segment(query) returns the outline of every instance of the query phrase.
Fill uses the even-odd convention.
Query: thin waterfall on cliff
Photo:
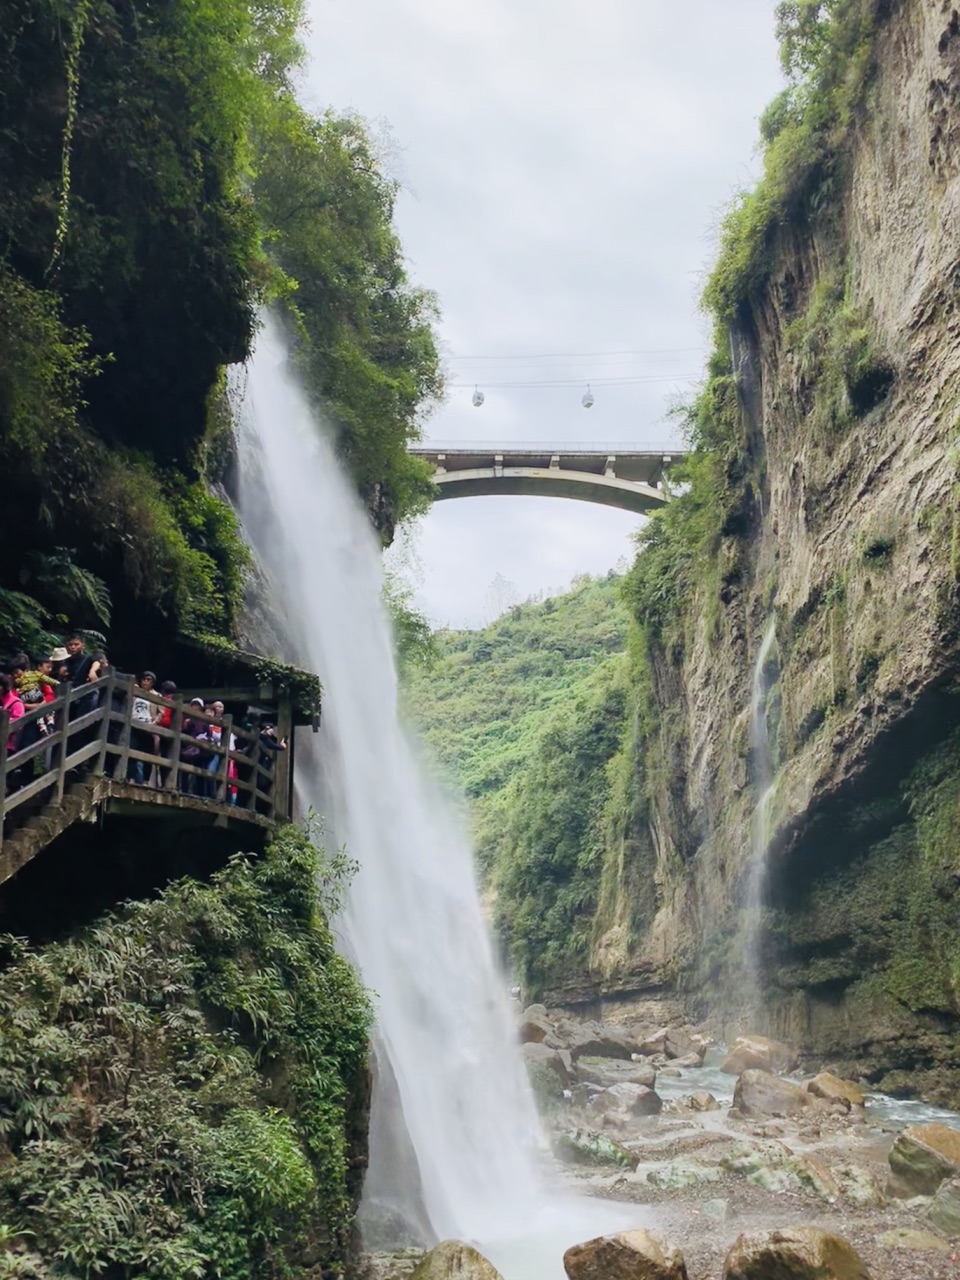
[[[750,996],[755,999],[759,995],[761,914],[767,876],[767,862],[771,833],[771,819],[776,787],[768,710],[768,697],[771,688],[769,665],[776,643],[775,619],[771,617],[765,629],[754,665],[751,687],[749,739],[752,764],[752,778],[755,800],[751,823],[751,844],[744,902],[744,953],[751,987]]]
[[[241,515],[265,567],[295,660],[320,673],[324,686],[323,727],[318,749],[323,774],[300,779],[304,800],[325,815],[329,840],[344,844],[360,868],[351,886],[342,929],[367,985],[375,992],[379,1037],[397,1092],[416,1161],[423,1206],[434,1234],[482,1240],[520,1229],[542,1204],[534,1164],[538,1122],[516,1049],[504,986],[493,961],[475,887],[470,849],[463,835],[422,777],[396,715],[397,694],[390,626],[381,601],[381,552],[369,522],[299,389],[284,372],[285,348],[273,324],[267,322],[250,369],[242,435]]]

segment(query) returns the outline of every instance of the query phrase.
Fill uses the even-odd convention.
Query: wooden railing
[[[135,686],[133,677],[112,674],[96,682],[65,689],[52,703],[29,704],[24,716],[14,720],[0,711],[0,848],[7,818],[21,806],[41,802],[61,804],[69,776],[78,771],[89,776],[105,775],[119,782],[137,782],[135,775],[152,776],[150,785],[171,796],[189,794],[242,818],[246,813],[279,820],[290,817],[290,752],[263,747],[258,730],[234,724],[231,715],[216,716],[184,704],[185,693],[171,699]],[[171,711],[169,727],[133,718],[135,698]],[[219,728],[219,738],[201,739],[182,730],[187,719],[201,723],[207,733]],[[183,748],[199,748],[204,764],[183,758]],[[278,733],[291,732],[281,715]],[[37,759],[43,759],[43,769],[37,773]]]

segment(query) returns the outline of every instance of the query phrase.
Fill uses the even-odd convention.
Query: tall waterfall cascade
[[[241,500],[242,517],[266,568],[297,661],[321,674],[324,692],[321,776],[301,778],[302,800],[325,816],[328,840],[342,844],[360,867],[350,889],[342,930],[376,1003],[379,1040],[393,1075],[417,1163],[424,1208],[435,1235],[484,1238],[536,1213],[540,1194],[535,1173],[536,1114],[515,1052],[509,1013],[480,912],[468,843],[422,775],[397,717],[397,689],[390,625],[381,600],[381,552],[372,527],[300,391],[285,372],[285,344],[268,320],[249,373]]]
[[[327,841],[343,845],[359,865],[339,929],[375,1001],[381,1066],[398,1101],[416,1168],[395,1174],[394,1195],[416,1190],[433,1235],[490,1243],[528,1237],[549,1210],[536,1169],[539,1126],[517,1047],[503,980],[495,966],[477,895],[471,851],[464,833],[426,777],[397,717],[397,686],[389,621],[381,601],[381,551],[367,515],[344,476],[326,435],[287,369],[285,345],[275,325],[267,320],[249,370],[241,419],[241,518],[268,575],[292,660],[319,673],[324,685],[323,721],[315,755],[318,767],[298,770],[301,801],[324,815]]]

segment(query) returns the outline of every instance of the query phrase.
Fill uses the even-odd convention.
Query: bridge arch
[[[411,453],[433,463],[438,500],[492,495],[547,496],[579,500],[647,515],[670,499],[665,480],[667,468],[682,455],[667,449],[639,449],[635,447],[583,445],[563,446],[498,445],[474,446],[458,444],[414,447]]]

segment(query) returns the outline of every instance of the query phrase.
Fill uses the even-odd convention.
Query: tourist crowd
[[[217,700],[207,705],[197,696],[183,710],[179,751],[172,736],[161,731],[172,729],[177,685],[168,679],[159,683],[153,671],[141,671],[132,682],[130,751],[170,760],[174,756],[188,769],[178,768],[177,785],[181,792],[204,799],[224,798],[228,804],[238,804],[240,774],[257,775],[257,788],[266,791],[278,751],[287,750],[287,741],[278,737],[275,725],[252,712],[245,719],[242,751],[251,759],[248,767],[228,756],[224,772],[225,751],[238,752],[238,737],[231,731],[224,741],[224,702]],[[88,694],[71,699],[68,721],[78,720],[103,704],[106,695],[103,683],[111,668],[105,651],[88,652],[84,636],[75,633],[48,654],[32,659],[22,652],[11,659],[0,674],[0,710],[7,728],[7,759],[50,736],[62,721],[62,705],[28,719],[20,729],[15,722],[46,704],[53,704],[65,690],[90,686]],[[166,787],[172,767],[130,756],[126,779],[136,785]],[[46,772],[58,762],[58,746],[51,742],[45,750],[17,768],[7,770],[7,794],[28,784],[36,774],[36,758],[44,760]],[[71,753],[98,731],[96,727],[70,734]],[[113,711],[126,711],[127,692],[119,685],[113,695]],[[108,742],[119,743],[123,723],[115,718],[108,727]],[[107,754],[105,770],[112,775],[117,763],[116,752]]]

